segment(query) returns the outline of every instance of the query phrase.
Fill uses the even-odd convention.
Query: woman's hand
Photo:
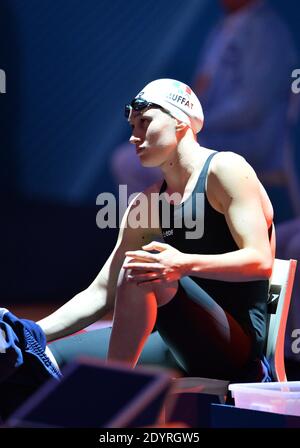
[[[131,259],[123,265],[123,268],[130,271],[127,276],[129,281],[132,281],[138,284],[146,285],[152,283],[160,283],[164,282],[169,283],[177,280],[184,276],[186,271],[186,255],[169,245],[164,243],[155,241],[142,247],[143,250],[132,251],[128,251],[124,254]],[[153,250],[160,252],[155,254],[148,251],[155,251]]]

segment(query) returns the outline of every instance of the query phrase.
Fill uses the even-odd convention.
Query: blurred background
[[[6,72],[6,93],[0,94],[0,122],[1,270],[0,294],[1,304],[22,312],[24,317],[38,318],[86,287],[93,280],[114,245],[118,229],[98,229],[96,225],[96,196],[102,192],[118,193],[118,183],[128,183],[129,193],[160,175],[155,172],[146,177],[128,152],[127,141],[131,132],[123,115],[124,104],[132,99],[145,84],[153,79],[167,77],[181,80],[192,86],[203,103],[206,122],[203,133],[199,134],[199,143],[217,148],[239,152],[253,165],[272,199],[275,211],[275,223],[279,225],[297,219],[300,213],[298,181],[300,170],[300,136],[298,113],[298,96],[291,92],[292,70],[300,67],[300,36],[297,0],[260,2],[238,15],[235,10],[239,1],[203,0],[128,0],[64,0],[0,0],[0,68]]]

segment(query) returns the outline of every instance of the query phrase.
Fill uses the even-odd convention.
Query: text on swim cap
[[[182,96],[177,94],[169,93],[166,98],[168,99],[166,100],[170,100],[173,102],[179,103],[186,106],[187,107],[191,109],[193,108],[193,103],[185,97]]]

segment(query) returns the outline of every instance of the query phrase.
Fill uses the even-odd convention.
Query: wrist
[[[189,254],[183,253],[180,261],[180,269],[181,277],[187,276],[191,275],[192,271],[192,267],[191,258]]]

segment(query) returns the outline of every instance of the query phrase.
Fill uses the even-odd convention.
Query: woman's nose
[[[129,138],[129,142],[133,144],[137,144],[141,139],[138,137],[134,135],[131,135],[130,140]]]

